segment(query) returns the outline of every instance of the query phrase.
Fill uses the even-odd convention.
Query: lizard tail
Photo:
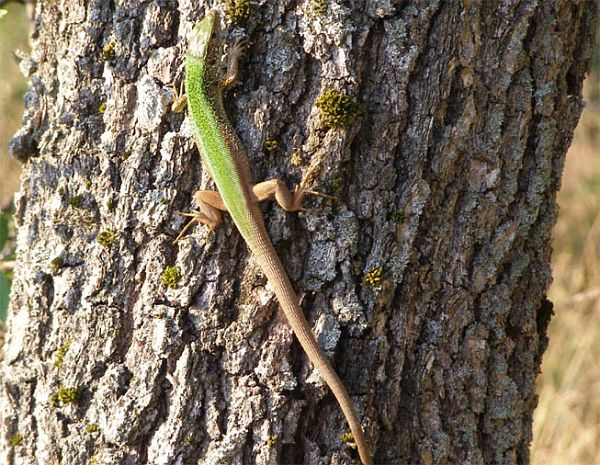
[[[275,294],[292,329],[311,362],[332,391],[340,406],[348,422],[358,450],[363,465],[373,465],[365,436],[349,395],[342,382],[330,363],[320,348],[304,315],[298,299],[280,260],[265,230],[263,234],[254,235],[254,240],[251,248],[262,270],[273,287]]]

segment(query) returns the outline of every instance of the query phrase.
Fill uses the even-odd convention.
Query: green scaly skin
[[[230,75],[223,78],[219,63],[223,54],[223,45],[218,15],[215,11],[209,11],[203,19],[195,26],[189,43],[186,64],[186,88],[188,109],[196,142],[205,164],[208,168],[220,194],[220,198],[212,196],[213,204],[203,196],[201,202],[198,192],[195,197],[201,208],[210,211],[208,216],[203,216],[203,212],[197,212],[196,220],[216,227],[220,221],[220,214],[216,210],[227,210],[270,283],[289,323],[310,360],[333,392],[349,424],[363,464],[372,465],[371,457],[361,426],[347,391],[326,357],[319,347],[303,313],[289,279],[268,235],[258,207],[259,196],[253,188],[247,156],[225,113],[222,98],[222,89],[234,79],[237,71],[236,64],[230,61]],[[289,211],[297,210],[303,193],[299,194],[297,189],[293,202],[289,204]]]

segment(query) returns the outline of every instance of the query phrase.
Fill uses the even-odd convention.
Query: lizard
[[[306,194],[329,196],[307,189],[307,175],[292,193],[280,179],[272,179],[253,185],[251,178],[249,161],[244,149],[224,110],[222,92],[237,79],[239,59],[245,47],[244,41],[240,40],[234,43],[228,54],[227,68],[224,73],[220,62],[224,54],[224,44],[218,11],[210,10],[194,27],[188,45],[185,63],[185,76],[186,100],[193,136],[204,163],[219,191],[199,190],[194,195],[194,202],[200,209],[186,214],[192,218],[181,232],[176,241],[195,223],[208,225],[211,231],[222,223],[222,212],[228,212],[259,266],[271,285],[286,318],[308,358],[334,394],[349,425],[363,465],[373,465],[366,439],[351,400],[343,383],[320,348],[304,315],[290,280],[270,239],[258,206],[259,202],[273,197],[284,210],[290,212],[302,210],[301,203]],[[175,99],[173,110],[183,110],[181,99]]]

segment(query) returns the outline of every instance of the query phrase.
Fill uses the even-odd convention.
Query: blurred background
[[[584,97],[587,103],[567,157],[562,186],[558,198],[560,213],[554,232],[553,272],[554,282],[549,291],[549,298],[555,305],[555,314],[549,329],[549,346],[544,356],[541,375],[538,380],[539,404],[534,416],[534,437],[532,447],[532,465],[600,465],[600,47],[596,47],[593,69],[585,84]],[[26,80],[20,73],[13,52],[17,49],[28,52],[28,23],[24,6],[9,4],[5,9],[9,11],[0,21],[0,210],[0,320],[5,320],[14,254],[14,232],[11,220],[12,208],[11,199],[19,184],[20,164],[8,155],[7,143],[19,126],[22,115],[22,96],[26,88]]]
[[[17,190],[19,185],[20,163],[8,155],[7,145],[9,140],[16,131],[20,124],[23,111],[23,95],[26,89],[26,80],[20,72],[13,56],[14,50],[28,51],[28,32],[29,26],[25,8],[21,5],[8,4],[4,9],[6,13],[0,19],[0,321],[5,321],[10,281],[12,277],[12,261],[14,257],[14,233],[10,219],[12,215],[12,194]],[[3,339],[3,328],[0,328],[0,340]]]

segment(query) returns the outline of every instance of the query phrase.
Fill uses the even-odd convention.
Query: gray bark
[[[268,227],[318,336],[353,398],[379,464],[528,464],[535,385],[553,305],[544,297],[550,278],[550,237],[564,157],[582,107],[581,84],[590,63],[596,14],[594,1],[401,2],[393,1],[327,1],[324,13],[313,7],[320,2],[285,1],[258,4],[248,20],[235,25],[227,21],[228,38],[246,34],[250,44],[237,85],[226,97],[227,110],[249,154],[255,180],[280,177],[293,185],[310,166],[319,166],[314,187],[338,194],[338,201],[311,200],[305,213],[287,214],[270,204],[264,207]],[[334,398],[320,382],[293,337],[270,290],[230,221],[211,235],[202,227],[175,246],[171,243],[184,221],[175,211],[190,209],[193,190],[212,186],[195,150],[184,115],[170,112],[171,85],[181,80],[186,37],[204,10],[203,2],[116,2],[72,0],[37,4],[31,79],[23,125],[12,144],[13,153],[25,162],[22,183],[17,199],[18,254],[0,388],[0,464],[260,464],[297,463],[350,464],[357,456],[339,437],[348,429]],[[325,128],[314,101],[329,87],[350,95],[363,109],[347,128]],[[178,265],[182,276],[174,289],[161,284],[161,275],[167,265]],[[275,151],[263,149],[268,138],[279,143]],[[382,267],[379,281],[372,271]]]

